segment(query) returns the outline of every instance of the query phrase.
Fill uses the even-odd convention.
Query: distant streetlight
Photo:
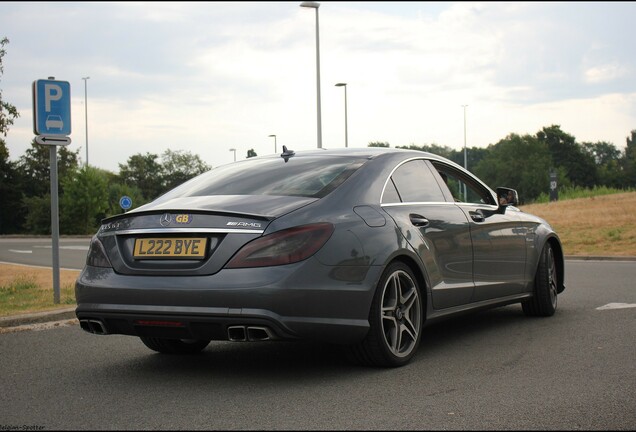
[[[466,107],[469,105],[462,105],[464,114],[464,168],[467,169],[467,156],[466,137]]]
[[[305,1],[300,4],[301,7],[314,8],[316,12],[316,70],[317,92],[317,147],[322,149],[321,113],[321,104],[320,81],[320,60],[319,37],[319,17],[318,10],[320,3],[308,1]]]
[[[277,148],[276,135],[274,134],[272,134],[267,137],[273,137],[274,139],[275,150],[274,153],[277,153]]]
[[[87,110],[87,80],[91,78],[89,77],[81,77],[84,81],[85,93],[85,138],[86,156],[86,160],[85,164],[87,167],[89,163],[88,146],[88,131]]]
[[[234,152],[234,161],[236,161],[236,149],[234,148],[229,149],[230,152]]]
[[[464,117],[464,168],[467,169],[467,156],[466,135],[466,107],[469,105],[462,105],[463,109]],[[467,196],[466,185],[464,182],[464,200],[467,200]]]
[[[344,93],[345,125],[345,147],[348,147],[348,136],[347,105],[347,83],[338,83],[334,86],[340,87],[344,87]]]

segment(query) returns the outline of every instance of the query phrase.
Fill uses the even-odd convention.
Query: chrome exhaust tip
[[[245,326],[229,326],[227,329],[227,335],[229,340],[232,341],[242,342],[247,340],[246,331],[246,330]]]
[[[82,319],[78,321],[80,322],[80,326],[83,330],[94,334],[103,335],[107,335],[108,333],[104,324],[100,320],[90,319]]]
[[[266,327],[249,326],[251,327],[247,327],[247,339],[250,341],[265,341],[274,339],[274,335],[272,334],[271,330]]]

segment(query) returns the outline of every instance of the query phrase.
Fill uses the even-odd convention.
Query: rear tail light
[[[291,228],[276,232],[259,238],[245,245],[227,264],[225,268],[239,268],[273,266],[289,264],[301,261],[308,258],[314,254],[327,242],[334,230],[334,226],[329,223],[318,223]]]
[[[89,249],[87,257],[86,264],[91,266],[100,267],[113,268],[107,256],[103,245],[99,239],[95,235],[92,239]]]

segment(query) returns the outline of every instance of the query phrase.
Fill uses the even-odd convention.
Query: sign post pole
[[[70,144],[71,123],[70,104],[70,83],[63,81],[56,81],[53,76],[46,80],[38,80],[33,82],[32,88],[33,92],[34,126],[35,140],[37,144],[50,146],[50,175],[51,209],[52,264],[54,299],[55,304],[60,304],[59,236],[59,214],[58,193],[57,146]]]
[[[51,222],[52,244],[52,260],[53,280],[54,304],[60,304],[60,281],[59,258],[59,222],[58,191],[57,158],[57,147],[53,144],[50,148],[50,161],[51,183],[50,187],[51,191]]]
[[[557,188],[558,184],[557,185],[558,180],[557,173],[555,170],[551,170],[550,175],[550,185],[549,198],[550,202],[554,201],[558,201],[558,192]]]

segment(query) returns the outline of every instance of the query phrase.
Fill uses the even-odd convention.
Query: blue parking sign
[[[54,136],[67,136],[71,134],[70,82],[64,81],[50,80],[37,80],[33,82],[34,124],[34,132],[37,135]]]

